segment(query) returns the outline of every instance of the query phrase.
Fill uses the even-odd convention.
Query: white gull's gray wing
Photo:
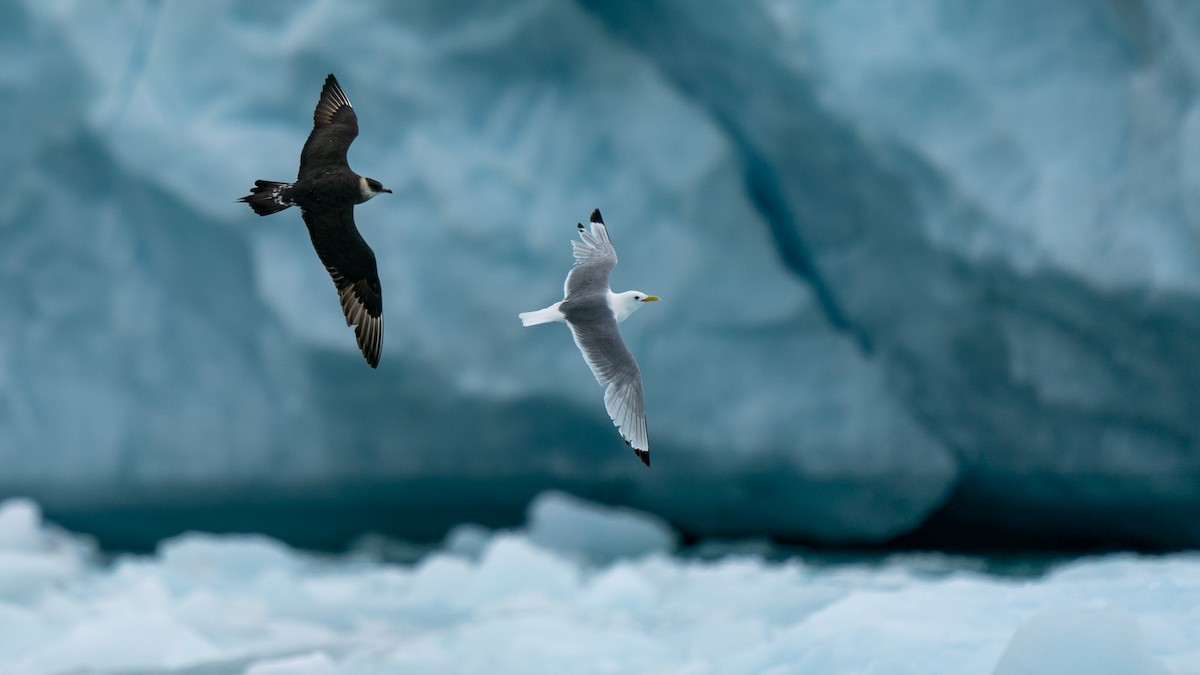
[[[649,456],[642,377],[636,362],[621,338],[615,318],[607,305],[607,296],[598,296],[588,302],[576,304],[564,302],[563,309],[576,344],[599,383],[606,386],[605,403],[608,414],[624,439],[634,450],[643,463],[649,466]]]
[[[569,298],[573,295],[607,294],[609,290],[608,279],[611,271],[617,263],[617,257],[598,209],[591,215],[591,231],[586,230],[582,224],[577,224],[581,241],[572,243],[575,262],[564,283],[564,297]]]

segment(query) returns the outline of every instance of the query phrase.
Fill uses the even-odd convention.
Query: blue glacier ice
[[[385,2],[127,3],[116,6],[19,0],[0,6],[0,134],[9,168],[0,213],[0,491],[32,495],[65,523],[132,544],[190,527],[266,529],[291,541],[377,529],[437,538],[456,522],[517,523],[531,497],[547,487],[652,512],[688,535],[771,535],[822,542],[882,542],[934,522],[949,531],[1174,546],[1200,543],[1200,363],[1200,108],[1196,104],[1200,11],[1187,3],[922,2],[918,6],[842,1]],[[379,257],[387,328],[380,371],[364,368],[296,212],[260,220],[235,201],[256,179],[292,176],[324,74],[337,73],[361,117],[350,165],[396,191],[357,209],[357,223]],[[622,328],[644,372],[655,467],[643,470],[609,427],[595,384],[564,330],[523,330],[515,314],[557,300],[575,223],[600,206],[622,257],[612,283],[665,298]]]

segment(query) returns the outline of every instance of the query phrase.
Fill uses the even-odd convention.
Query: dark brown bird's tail
[[[292,198],[292,192],[293,184],[273,181],[257,180],[254,187],[250,189],[250,194],[237,200],[246,203],[259,215],[263,216],[278,212],[295,204]]]

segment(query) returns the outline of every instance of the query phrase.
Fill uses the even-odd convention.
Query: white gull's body
[[[658,301],[658,297],[637,291],[614,293],[609,287],[607,278],[618,260],[599,211],[592,213],[590,233],[582,224],[577,225],[582,242],[573,242],[575,263],[564,284],[564,299],[543,309],[519,314],[524,326],[555,322],[566,322],[582,355],[600,384],[606,386],[605,403],[607,411],[621,435],[645,465],[650,465],[641,374],[636,362],[620,337],[617,325],[647,302]]]

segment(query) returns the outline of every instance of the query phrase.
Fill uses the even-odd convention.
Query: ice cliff
[[[436,536],[459,520],[515,523],[531,495],[550,487],[654,512],[690,535],[763,534],[826,542],[881,542],[926,525],[950,532],[1171,546],[1200,544],[1200,304],[1200,104],[1200,6],[1162,2],[928,2],[918,6],[855,2],[521,0],[516,2],[126,4],[116,8],[63,2],[12,2],[0,9],[0,135],[7,165],[0,219],[0,489],[33,495],[62,521],[126,542],[184,527],[245,527],[252,512],[274,534],[313,544],[363,526]],[[357,223],[379,258],[387,329],[380,370],[365,368],[296,212],[261,220],[235,201],[258,178],[292,177],[324,73],[336,72],[361,117],[350,165],[396,191],[357,209]],[[637,288],[665,298],[622,326],[644,374],[655,467],[641,468],[610,427],[591,376],[562,327],[522,328],[515,314],[559,299],[575,222],[601,207],[621,257],[613,288]]]

